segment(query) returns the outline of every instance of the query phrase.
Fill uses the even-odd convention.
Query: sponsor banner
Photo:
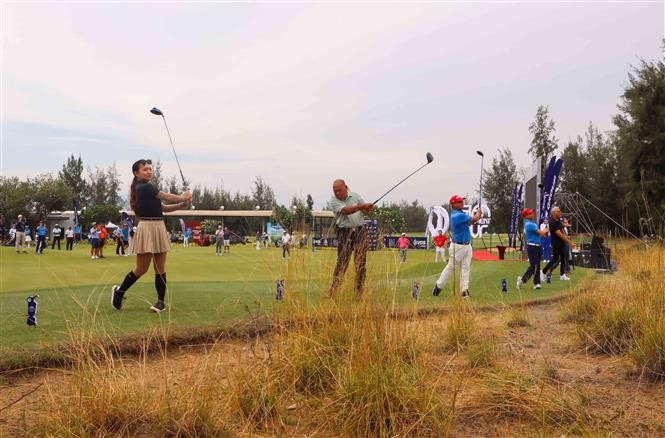
[[[473,238],[477,238],[482,237],[486,229],[490,226],[491,222],[491,211],[487,205],[483,204],[482,206],[483,216],[479,221],[474,224],[469,226],[470,232]],[[467,215],[472,216],[477,212],[479,207],[477,203],[474,205],[464,205],[464,211]]]
[[[378,227],[379,221],[376,219],[364,219],[364,225],[367,232],[368,245],[368,249],[375,252],[378,248]]]
[[[280,241],[283,235],[284,229],[281,225],[277,224],[273,224],[272,222],[268,221],[266,225],[266,231],[269,236],[269,240],[272,242]]]
[[[74,218],[73,222],[75,226],[79,225],[79,216],[78,211],[77,204],[75,199],[73,199],[73,204]]]
[[[339,240],[335,237],[324,238],[318,237],[313,237],[312,242],[313,246],[318,247],[337,247],[338,241]]]
[[[378,248],[378,229],[379,221],[376,219],[364,219],[364,226],[367,232],[368,248],[371,251],[376,251]],[[323,237],[313,237],[312,244],[315,247],[337,247],[338,243],[338,239],[335,237],[321,238]]]
[[[422,237],[419,236],[415,237],[408,237],[410,244],[409,248],[416,249],[427,249],[427,244],[428,240],[427,237]],[[383,241],[385,248],[397,248],[397,241],[400,236],[384,236]]]
[[[509,232],[509,246],[515,248],[517,244],[517,238],[519,227],[519,221],[520,215],[522,208],[522,196],[523,184],[518,183],[515,187],[513,193],[510,227]]]

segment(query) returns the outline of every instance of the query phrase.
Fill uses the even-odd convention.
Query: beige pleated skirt
[[[153,253],[160,253],[167,252],[171,249],[167,231],[163,221],[148,221],[144,220],[139,222],[136,232],[133,239],[133,252],[137,254]]]

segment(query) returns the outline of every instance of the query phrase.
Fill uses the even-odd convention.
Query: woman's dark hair
[[[130,188],[130,206],[132,211],[136,212],[135,202],[136,200],[135,190],[137,179],[135,175],[134,176]],[[141,159],[137,161],[132,165],[132,171],[134,175],[139,169],[147,164],[152,164],[151,159]]]

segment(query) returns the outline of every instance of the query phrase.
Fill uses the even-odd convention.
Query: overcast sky
[[[186,177],[193,183],[248,193],[257,174],[274,187],[279,203],[288,203],[292,195],[313,194],[316,209],[323,207],[331,194],[332,179],[345,178],[350,188],[371,201],[424,162],[427,150],[433,153],[436,161],[386,198],[393,201],[418,199],[426,206],[444,203],[453,194],[473,194],[478,184],[481,163],[474,149],[486,151],[486,168],[498,148],[510,147],[519,166],[530,166],[528,128],[539,105],[549,105],[562,148],[591,122],[608,131],[631,66],[660,57],[665,25],[664,1],[637,3],[372,3],[279,4],[151,3],[2,3],[2,175],[25,177],[45,172],[57,173],[69,154],[80,155],[86,166],[106,167],[116,160],[125,183],[129,184],[131,163],[140,158],[162,159],[166,175],[176,175],[177,169],[162,121],[148,112],[155,105],[164,111]]]

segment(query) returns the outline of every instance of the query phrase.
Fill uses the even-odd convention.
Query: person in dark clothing
[[[534,210],[529,208],[524,208],[521,213],[524,220],[524,234],[526,242],[526,246],[529,262],[529,266],[523,276],[517,277],[517,290],[521,289],[522,285],[526,284],[530,277],[534,274],[534,289],[541,289],[540,263],[542,256],[542,251],[540,237],[545,236],[548,232],[547,228],[540,230],[534,220]]]
[[[167,253],[170,249],[170,244],[162,213],[186,208],[191,202],[191,195],[189,191],[185,191],[181,196],[160,191],[156,186],[150,183],[153,173],[151,161],[142,159],[135,162],[132,167],[134,178],[131,184],[130,195],[130,205],[139,220],[138,227],[133,239],[133,251],[136,255],[136,263],[134,268],[127,273],[121,285],[113,285],[112,290],[112,305],[117,311],[122,308],[125,293],[148,269],[152,262],[155,272],[155,286],[157,293],[157,302],[149,308],[153,311],[159,313],[165,311],[166,279],[165,267]],[[166,205],[162,201],[176,203]]]
[[[542,273],[545,277],[552,272],[557,263],[560,263],[560,280],[567,281],[571,279],[566,274],[567,271],[568,257],[566,246],[568,246],[571,250],[574,248],[574,244],[564,232],[563,228],[563,224],[560,220],[561,216],[560,208],[556,206],[552,208],[550,221],[549,222],[549,230],[552,237],[552,256],[548,263],[543,269]]]

